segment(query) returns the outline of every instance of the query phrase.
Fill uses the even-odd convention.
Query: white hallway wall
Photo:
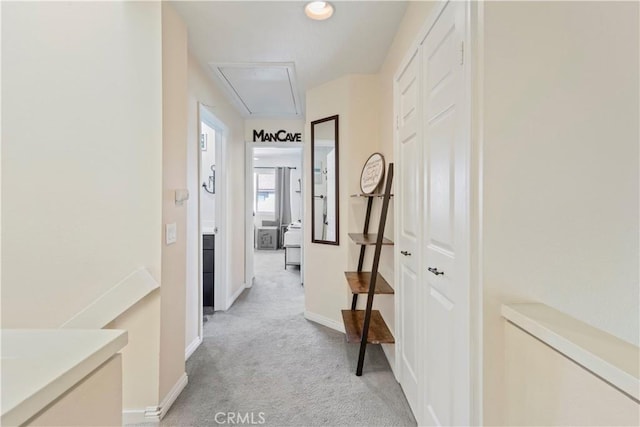
[[[149,268],[159,281],[160,248],[156,241],[161,221],[160,202],[161,192],[162,120],[161,105],[160,8],[151,5],[94,3],[69,5],[38,3],[3,3],[3,147],[3,217],[6,227],[3,234],[3,272],[6,285],[3,290],[3,312],[4,326],[25,327],[57,327],[140,265]],[[66,295],[64,304],[50,304],[62,295]],[[105,73],[113,74],[108,82],[103,81]],[[147,76],[142,82],[138,79],[140,72]],[[67,39],[78,39],[76,44],[67,43]],[[124,33],[114,40],[118,30]],[[36,258],[39,268],[32,268]]]
[[[157,281],[161,282],[162,123],[161,7],[159,3],[15,3],[2,3],[2,229],[2,326],[8,328],[57,328],[137,268],[146,267]],[[129,330],[129,343],[124,352],[124,406],[137,408],[157,405],[159,401],[159,373],[160,295],[154,292],[121,317],[116,324]]]
[[[188,142],[187,146],[188,178],[188,187],[192,196],[187,205],[187,226],[190,239],[187,245],[187,287],[185,348],[198,339],[199,306],[200,302],[197,291],[200,281],[197,272],[197,261],[199,257],[198,212],[197,197],[192,197],[198,193],[201,182],[197,170],[197,159],[200,154],[199,145],[198,124],[199,120],[198,103],[202,103],[210,109],[216,117],[228,127],[226,158],[228,179],[225,185],[228,196],[226,209],[228,222],[227,226],[229,243],[227,261],[229,265],[227,279],[231,287],[230,294],[234,294],[244,286],[244,216],[240,215],[244,210],[244,121],[217,86],[210,81],[211,71],[201,66],[190,53],[188,59]]]
[[[339,162],[339,246],[311,243],[311,179],[305,180],[305,223],[310,225],[304,229],[305,255],[304,282],[305,286],[305,315],[309,318],[339,330],[343,330],[341,311],[350,307],[351,300],[344,272],[355,270],[357,266],[359,247],[351,242],[348,236],[348,232],[358,232],[362,230],[366,208],[364,199],[349,197],[359,191],[359,182],[361,167],[371,153],[378,149],[379,139],[377,127],[370,124],[375,123],[379,116],[379,106],[378,81],[376,75],[348,75],[307,91],[306,100],[306,133],[310,136],[310,122],[333,115],[339,115],[339,142],[338,146]],[[311,152],[310,141],[306,141],[304,163],[306,172],[311,170]],[[372,220],[370,231],[374,231],[377,226],[377,220]],[[376,309],[384,297],[376,299]],[[360,297],[360,305],[364,304],[364,299]]]
[[[485,423],[502,423],[504,397],[504,332],[498,306],[503,302],[540,301],[637,345],[639,337],[639,148],[639,87],[638,2],[489,2],[485,4],[484,155],[484,233]],[[551,388],[558,387],[563,378],[563,372],[556,372]]]
[[[340,230],[339,236],[340,246],[316,244],[311,242],[311,194],[311,180],[305,180],[305,198],[304,202],[305,212],[304,223],[308,225],[304,230],[304,244],[305,264],[303,281],[305,294],[305,316],[339,330],[344,330],[339,310],[347,306],[348,299],[343,274],[347,266],[347,238],[346,231],[348,218],[342,196],[347,186],[346,174],[339,174],[339,199],[341,208],[339,212]],[[347,77],[343,77],[307,91],[306,98],[306,134],[310,135],[310,122],[333,115],[339,115],[339,157],[338,168],[341,173],[346,166],[347,152],[343,141],[346,141],[349,126],[346,94],[349,84]],[[311,170],[311,151],[310,140],[305,141],[306,151],[304,158],[304,170]]]
[[[162,270],[160,336],[160,381],[159,385],[161,405],[167,405],[166,396],[180,392],[186,383],[184,348],[185,336],[186,260],[186,206],[175,204],[175,190],[186,188],[187,97],[187,28],[173,8],[168,2],[162,2],[162,89],[163,129],[162,219],[163,224],[175,223],[177,227],[177,241],[169,245],[162,238]]]

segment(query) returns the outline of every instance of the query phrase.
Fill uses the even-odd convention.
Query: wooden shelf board
[[[345,272],[346,278],[353,294],[364,294],[368,293],[371,276],[371,272]],[[379,272],[377,275],[376,283],[375,294],[394,294],[394,290]]]
[[[376,233],[370,233],[366,234],[360,233],[348,233],[353,242],[359,245],[376,245],[377,235]],[[383,245],[393,245],[392,241],[386,238],[383,238]]]
[[[372,310],[371,317],[367,339],[367,343],[376,344],[391,343],[395,342],[394,338],[387,326],[378,310]],[[342,314],[346,333],[347,342],[352,343],[360,343],[362,335],[362,327],[365,315],[365,310],[342,310]]]

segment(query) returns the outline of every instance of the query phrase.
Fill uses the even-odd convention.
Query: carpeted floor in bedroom
[[[230,425],[229,415],[237,424],[261,424],[267,426],[414,426],[416,422],[399,385],[395,380],[381,348],[374,345],[368,346],[363,377],[354,376],[358,346],[346,343],[344,334],[306,320],[303,315],[304,305],[304,290],[300,283],[300,270],[296,267],[284,268],[284,253],[280,251],[257,251],[255,259],[256,278],[253,287],[244,291],[228,312],[215,312],[204,325],[204,341],[187,362],[188,384],[161,423],[162,426],[201,426]]]

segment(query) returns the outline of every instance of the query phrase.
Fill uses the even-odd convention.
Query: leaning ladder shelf
[[[384,192],[371,194],[357,194],[351,197],[368,197],[363,233],[349,233],[349,236],[354,243],[360,245],[360,252],[357,271],[344,273],[353,296],[350,310],[342,310],[347,342],[354,343],[360,343],[360,348],[356,374],[361,377],[367,344],[374,344],[395,343],[394,338],[378,310],[372,310],[374,295],[379,294],[394,294],[393,289],[378,271],[382,245],[394,245],[391,240],[384,238],[384,232],[391,195],[391,189],[393,177],[393,163],[389,163]],[[377,234],[368,233],[373,199],[382,197],[383,201]],[[367,245],[375,247],[371,272],[363,272],[363,264]],[[367,294],[366,310],[356,310],[358,294]]]

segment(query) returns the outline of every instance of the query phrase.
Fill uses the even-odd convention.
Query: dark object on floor
[[[203,276],[202,280],[203,288],[203,307],[214,307],[214,289],[215,267],[215,234],[204,234],[202,243],[203,251]]]

